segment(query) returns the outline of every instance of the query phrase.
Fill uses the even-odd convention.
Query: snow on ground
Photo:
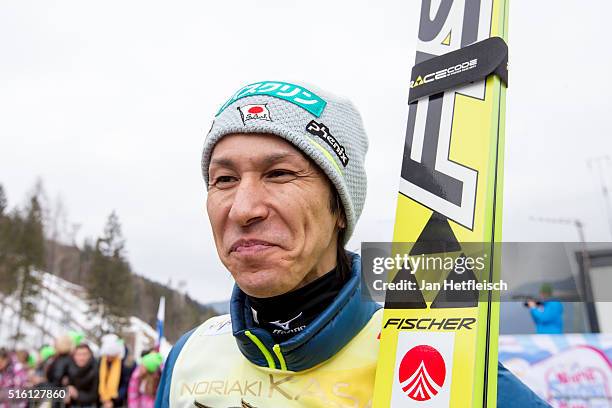
[[[89,334],[101,325],[100,317],[91,313],[87,300],[87,291],[82,287],[45,272],[37,272],[41,277],[41,291],[35,302],[38,311],[33,322],[21,322],[21,331],[24,335],[22,339],[15,344],[12,336],[16,333],[18,321],[18,304],[16,299],[10,296],[6,298],[0,299],[0,347],[17,348],[36,350],[46,344],[52,344],[55,337],[66,333],[71,330],[80,331],[86,334],[86,341],[96,353],[98,346]],[[152,347],[157,337],[157,331],[139,318],[132,316],[129,321],[126,337],[126,343],[138,358],[142,350]],[[170,345],[164,340],[160,351],[165,355],[169,351]]]

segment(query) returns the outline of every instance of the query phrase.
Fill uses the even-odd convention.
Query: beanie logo
[[[319,137],[325,141],[332,149],[337,156],[344,167],[348,166],[349,159],[346,153],[345,149],[331,134],[328,127],[322,123],[318,123],[313,120],[308,123],[306,130],[310,133]]]
[[[238,108],[244,125],[248,120],[258,119],[262,120],[271,121],[270,113],[267,107],[267,104],[251,104],[238,107]]]
[[[220,115],[229,105],[242,98],[252,96],[269,96],[285,100],[307,111],[319,118],[327,103],[321,98],[312,92],[305,88],[297,85],[283,82],[264,81],[248,85],[240,89],[220,108],[216,115]]]

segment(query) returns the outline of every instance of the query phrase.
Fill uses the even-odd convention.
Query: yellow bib
[[[185,343],[174,365],[170,387],[170,407],[226,408],[231,407],[278,408],[303,407],[340,408],[371,407],[379,344],[378,337],[381,325],[382,309],[374,314],[366,326],[343,348],[333,357],[310,369],[299,372],[286,371],[256,366],[246,359],[239,350],[232,333],[230,315],[214,317],[197,328]]]

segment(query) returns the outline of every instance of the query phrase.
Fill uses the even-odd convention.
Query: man
[[[279,82],[262,82],[239,89],[219,111],[205,141],[201,168],[208,186],[207,209],[218,254],[236,282],[231,299],[231,314],[213,318],[181,338],[170,353],[163,372],[156,403],[158,407],[176,406],[219,407],[371,407],[378,352],[382,313],[378,304],[362,299],[360,284],[360,257],[344,250],[363,208],[366,192],[365,155],[368,143],[358,112],[349,101],[310,87]],[[522,401],[524,407],[538,406],[536,397],[505,370],[500,373],[500,397]]]
[[[539,334],[563,334],[563,304],[557,300],[552,298],[552,286],[549,284],[543,284],[540,290],[541,301],[537,302],[533,300],[529,300],[527,303],[533,320],[536,326],[536,332]]]
[[[96,407],[98,404],[98,379],[99,369],[91,349],[87,344],[83,343],[81,338],[76,346],[72,355],[72,360],[67,370],[68,380],[68,385],[67,389],[68,393],[66,400],[67,405],[71,407]]]

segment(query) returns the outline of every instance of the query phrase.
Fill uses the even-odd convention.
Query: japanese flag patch
[[[269,111],[266,104],[251,104],[238,107],[243,123],[246,124],[247,121],[256,119],[261,120],[272,121]]]

